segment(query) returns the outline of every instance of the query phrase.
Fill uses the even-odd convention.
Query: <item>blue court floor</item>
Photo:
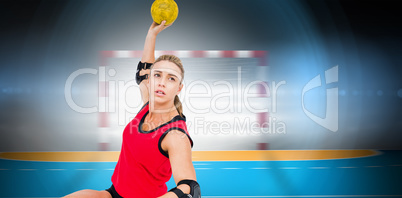
[[[284,161],[193,161],[201,188],[203,197],[234,197],[240,197],[245,198],[250,197],[402,197],[402,151],[385,150],[376,155],[367,157],[344,159],[321,160]],[[108,188],[111,184],[111,178],[116,162],[42,162],[10,160],[0,159],[0,197],[59,197],[81,189],[91,189],[100,190]],[[172,178],[168,183],[168,189],[172,188],[174,184]]]

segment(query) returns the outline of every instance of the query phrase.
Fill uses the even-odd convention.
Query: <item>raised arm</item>
[[[171,25],[165,26],[165,21],[164,21],[160,24],[156,24],[158,23],[153,22],[148,31],[145,41],[143,53],[141,60],[141,63],[147,63],[152,64],[155,60],[155,48],[156,38],[159,33],[163,30],[170,26]],[[141,81],[140,85],[139,83],[141,94],[142,100],[144,104],[149,100],[148,89],[147,85],[148,83],[148,78],[146,79]],[[150,69],[143,69],[142,71],[141,69],[139,75],[141,76],[150,74]]]

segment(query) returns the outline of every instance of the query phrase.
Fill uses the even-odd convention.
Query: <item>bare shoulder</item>
[[[166,135],[165,139],[168,141],[176,142],[177,143],[181,142],[185,143],[189,143],[190,145],[189,139],[185,132],[178,130],[172,130]]]
[[[191,145],[190,140],[187,135],[183,132],[179,130],[170,130],[165,137],[162,142],[162,146],[163,150],[176,149],[185,149],[189,148],[191,151]]]

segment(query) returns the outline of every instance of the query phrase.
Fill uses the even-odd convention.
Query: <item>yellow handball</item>
[[[163,20],[167,20],[166,21],[165,25],[169,25],[175,21],[178,15],[178,7],[175,1],[173,0],[155,0],[151,7],[151,15],[154,21],[160,25]]]

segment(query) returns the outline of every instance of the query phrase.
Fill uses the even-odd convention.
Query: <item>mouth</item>
[[[166,93],[161,90],[157,90],[154,92],[158,95],[166,95],[164,94]]]

